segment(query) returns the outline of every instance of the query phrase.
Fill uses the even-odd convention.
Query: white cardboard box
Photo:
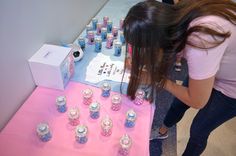
[[[71,48],[67,47],[63,47],[54,45],[45,44],[28,60],[29,62],[30,68],[36,85],[50,88],[64,90],[64,89],[73,73],[74,73],[74,62],[73,57],[71,52]]]

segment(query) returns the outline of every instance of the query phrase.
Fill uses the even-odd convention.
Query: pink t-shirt
[[[207,26],[221,32],[230,32],[231,36],[228,38],[221,44],[214,48],[204,50],[192,47],[193,46],[187,46],[184,50],[184,54],[188,65],[190,78],[197,80],[207,79],[215,75],[215,80],[214,87],[215,89],[232,98],[236,98],[236,25],[234,25],[228,21],[220,17],[216,16],[203,16],[205,17],[200,17],[191,22],[190,27],[194,25],[202,25]],[[199,34],[202,38],[208,41],[213,41],[213,38],[209,35]],[[199,41],[196,37],[191,36],[187,39],[192,42]]]

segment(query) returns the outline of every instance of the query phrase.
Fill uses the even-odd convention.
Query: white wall
[[[0,0],[0,129],[2,129],[7,122],[14,114],[34,89],[35,85],[33,81],[27,61],[42,45],[44,43],[49,43],[60,44],[61,42],[70,43],[77,37],[85,26],[90,20],[108,0]]]

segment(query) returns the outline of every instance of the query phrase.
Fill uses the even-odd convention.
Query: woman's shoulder
[[[228,20],[222,17],[214,15],[208,15],[206,16],[202,16],[195,19],[190,23],[189,28],[193,27],[194,26],[202,26],[210,28],[220,32],[227,32],[233,30],[231,29],[236,29],[236,25],[235,25]]]

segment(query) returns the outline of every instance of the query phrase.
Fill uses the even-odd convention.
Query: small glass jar
[[[120,42],[123,44],[121,45],[125,45],[125,40],[123,31],[120,31]]]
[[[93,31],[89,31],[88,34],[88,44],[90,45],[94,44],[95,36]]]
[[[128,156],[129,154],[132,143],[132,140],[128,134],[125,134],[121,137],[120,142],[119,154],[123,156]]]
[[[137,116],[134,110],[130,109],[131,110],[128,110],[126,114],[125,127],[130,128],[131,128],[135,126],[135,123]]]
[[[83,37],[79,37],[78,39],[78,43],[82,50],[86,49],[85,48],[85,44],[86,46],[85,42],[85,38]]]
[[[107,23],[107,32],[110,33],[112,32],[113,22],[109,20]]]
[[[113,124],[111,118],[110,118],[107,116],[103,118],[101,122],[101,134],[104,136],[110,136],[112,134],[112,130]]]
[[[107,25],[109,18],[108,16],[104,16],[103,19],[103,27],[107,27]]]
[[[97,25],[96,34],[99,35],[101,34],[102,25],[104,24],[101,23],[97,23]]]
[[[75,137],[77,142],[81,144],[85,144],[86,143],[88,139],[87,134],[88,134],[88,130],[87,126],[83,125],[78,125],[75,130]]]
[[[110,96],[111,86],[109,83],[105,82],[102,84],[101,91],[102,89],[102,97],[109,97]]]
[[[121,18],[119,24],[119,29],[122,30],[123,30],[123,28],[124,18]]]
[[[37,125],[37,127],[36,131],[38,136],[41,141],[45,142],[49,141],[52,137],[51,133],[49,129],[49,127],[47,123],[41,123]]]
[[[75,126],[79,124],[79,117],[80,113],[79,115],[79,109],[77,108],[70,108],[68,112],[68,116],[69,122],[72,126]]]
[[[115,38],[116,39],[118,35],[118,27],[114,26],[112,29],[113,38]]]
[[[85,91],[84,89],[82,93],[83,95],[83,103],[86,105],[90,105],[92,103],[93,91],[90,89],[85,89]]]
[[[92,25],[88,24],[87,26],[86,24],[86,34],[88,38],[88,32],[93,30]]]
[[[107,28],[102,28],[101,33],[101,35],[102,41],[106,41],[107,37]]]
[[[113,111],[117,111],[120,110],[122,101],[121,96],[118,94],[114,94],[113,96],[112,94],[111,103],[112,103],[111,108]]]
[[[93,30],[96,30],[97,28],[98,19],[97,18],[93,18],[92,20],[92,24]]]
[[[96,102],[94,102],[89,105],[90,117],[93,119],[98,119],[100,115],[100,103]]]
[[[142,105],[144,101],[145,96],[145,92],[141,89],[138,89],[136,92],[135,97],[134,104],[138,105]]]
[[[59,96],[58,98],[57,96],[56,103],[56,104],[58,112],[64,113],[65,111],[66,113],[67,108],[66,103],[66,97],[64,96]]]
[[[115,47],[114,56],[121,56],[122,48],[122,43],[118,41],[115,42]]]
[[[95,38],[95,52],[101,52],[102,46],[102,39],[100,37],[96,37],[98,38]]]
[[[111,49],[112,49],[113,45],[113,35],[111,34],[107,34],[106,48]]]

